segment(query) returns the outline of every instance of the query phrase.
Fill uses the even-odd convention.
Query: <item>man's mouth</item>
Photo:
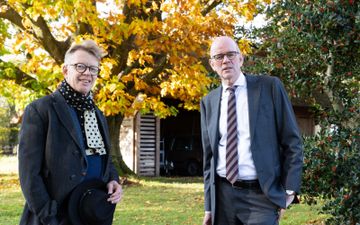
[[[232,70],[232,67],[226,67],[221,70],[226,71]]]
[[[92,82],[90,80],[80,79],[79,80],[79,81],[86,84],[90,84]]]

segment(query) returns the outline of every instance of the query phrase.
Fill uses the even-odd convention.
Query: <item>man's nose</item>
[[[227,55],[224,55],[222,62],[225,63],[223,62],[227,62],[231,61],[228,57]]]

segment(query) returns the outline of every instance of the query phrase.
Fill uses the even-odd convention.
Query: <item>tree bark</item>
[[[111,144],[111,148],[110,153],[112,157],[113,162],[116,167],[117,171],[118,171],[120,176],[129,175],[134,175],[134,172],[128,168],[128,167],[123,160],[120,150],[120,127],[123,120],[124,116],[123,114],[118,114],[114,116],[109,116],[108,115],[107,120],[109,127],[110,136]]]

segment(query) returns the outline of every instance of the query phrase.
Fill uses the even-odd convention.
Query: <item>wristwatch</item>
[[[291,190],[286,190],[286,194],[289,195],[295,195],[295,192]]]

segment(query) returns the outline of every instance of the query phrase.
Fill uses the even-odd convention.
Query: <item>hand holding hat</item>
[[[77,186],[72,192],[69,199],[68,212],[70,221],[74,225],[111,225],[116,205],[108,201],[109,197],[108,191],[106,185],[103,181],[99,180],[89,180],[91,181],[86,181]],[[120,197],[121,200],[121,194]]]

